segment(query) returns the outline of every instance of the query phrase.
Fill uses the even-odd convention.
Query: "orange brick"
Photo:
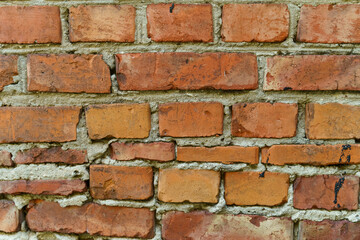
[[[0,231],[8,233],[15,232],[20,230],[21,218],[21,213],[17,208],[13,202],[9,200],[0,200]]]
[[[289,30],[289,11],[286,4],[226,4],[223,6],[222,19],[222,29],[221,31],[223,40],[227,42],[279,42],[283,41],[287,38]]]
[[[184,137],[201,137],[217,135],[221,135],[223,131],[223,106],[221,103],[213,102],[194,102],[190,103],[169,103],[160,105],[159,110],[159,130],[161,136]]]
[[[135,36],[135,7],[128,5],[81,5],[77,7],[71,7],[69,10],[69,25],[70,23],[69,37],[71,42],[134,42]]]
[[[192,202],[201,202],[216,203],[218,199],[220,180],[220,173],[215,171],[207,170],[191,170],[169,169],[160,169],[159,174],[158,199],[164,202],[183,202],[187,201]]]
[[[91,139],[100,139],[109,137],[122,138],[145,138],[149,136],[151,126],[150,119],[150,108],[149,104],[107,104],[103,105],[93,105],[88,107],[86,111],[86,121],[89,135]]]
[[[155,142],[151,143],[113,143],[110,145],[111,157],[112,159],[121,160],[128,160],[143,159],[147,160],[166,161],[170,161],[175,159],[175,144],[171,142]]]
[[[0,20],[1,24],[0,33],[0,43],[28,43],[26,44],[35,43],[61,43],[61,30],[60,9],[56,6],[4,6],[0,8]]]
[[[151,167],[125,167],[121,166],[99,165],[90,165],[90,192],[93,198],[100,199],[117,199],[121,200],[126,199],[145,200],[153,196],[153,172]]]
[[[212,9],[211,4],[174,4],[173,10],[170,10],[173,4],[152,4],[147,7],[148,37],[157,42],[209,42],[213,41],[213,32]]]
[[[187,162],[197,162],[195,161],[204,162],[219,162],[227,164],[242,162],[252,164],[257,164],[259,161],[259,147],[249,147],[231,146],[227,146],[223,147],[219,146],[220,147],[213,147],[209,148],[205,147],[177,147],[177,160]]]
[[[116,64],[117,78],[120,90],[168,90],[173,89],[188,90],[211,89],[233,90],[254,89],[258,88],[258,79],[257,60],[255,55],[244,53],[206,53],[176,52],[168,52],[164,53],[142,53],[116,54]]]
[[[358,30],[360,23],[360,18],[359,14],[360,8],[360,4],[324,4],[316,6],[306,5],[301,6],[300,19],[298,23],[297,40],[302,42],[319,43],[360,43],[360,34]]]
[[[28,58],[27,72],[28,76],[28,91],[53,92],[62,92],[79,93],[83,92],[90,93],[110,93],[111,84],[109,67],[103,60],[101,55],[76,55],[70,54],[52,55],[29,55]]]
[[[2,91],[4,87],[8,85],[13,83],[13,77],[18,74],[17,65],[18,56],[12,56],[0,55],[0,91]],[[0,31],[1,33],[1,29]]]
[[[231,127],[232,135],[238,137],[268,138],[278,138],[293,137],[296,135],[297,117],[298,111],[297,104],[273,103],[275,104],[267,103],[240,103],[232,106],[232,123]]]
[[[0,143],[23,142],[63,142],[76,140],[76,130],[79,119],[80,109],[79,107],[0,107]]]
[[[289,183],[289,175],[283,173],[265,172],[262,177],[261,172],[226,172],[225,175],[225,200],[228,205],[257,205],[272,206],[279,205],[283,204],[287,202]]]

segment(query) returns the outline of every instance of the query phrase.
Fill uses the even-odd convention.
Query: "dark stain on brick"
[[[339,159],[339,163],[341,163],[343,158],[345,157],[346,158],[346,162],[349,163],[351,159],[351,145],[347,144],[346,145],[342,145],[342,147],[341,154]]]
[[[342,187],[345,180],[344,176],[343,178],[342,176],[335,184],[335,190],[334,188],[335,195],[334,204],[337,204],[338,203],[337,200],[338,193],[341,188]],[[339,203],[337,206],[338,207],[340,207]]]
[[[284,87],[283,91],[284,89],[285,91],[288,90],[292,90],[292,88],[290,87]]]
[[[172,3],[172,5],[170,7],[170,13],[172,13],[174,8],[174,3]]]

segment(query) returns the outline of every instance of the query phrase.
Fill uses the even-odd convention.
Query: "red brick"
[[[353,164],[360,164],[360,145],[339,144],[337,145],[274,145],[269,148],[262,151],[262,162],[268,164],[280,165],[291,164],[298,164],[321,165]]]
[[[112,159],[121,160],[128,160],[143,159],[147,160],[166,161],[170,161],[175,159],[175,144],[171,142],[155,142],[151,143],[113,143],[110,145],[111,157]]]
[[[53,92],[60,92],[79,93],[83,92],[90,93],[110,93],[111,84],[109,67],[103,60],[101,55],[76,55],[70,54],[52,55],[29,55],[28,58],[27,72],[28,76],[28,91]]]
[[[188,212],[190,213],[178,212],[168,212],[163,216],[162,223],[162,239],[167,240],[200,239],[227,239],[231,240],[240,239],[269,239],[286,240],[293,239],[293,223],[289,218],[279,217],[267,217],[256,215],[219,215],[213,214],[203,211]]]
[[[69,10],[69,23],[70,27],[69,32],[69,37],[71,42],[134,42],[135,36],[135,7],[128,5],[93,5],[89,6],[83,5],[76,7],[71,7]]]
[[[172,12],[170,9],[173,4],[153,4],[147,6],[147,23],[148,37],[157,42],[209,42],[213,41],[213,32],[212,9],[211,4],[174,4]]]
[[[218,199],[220,180],[220,173],[215,171],[207,170],[198,170],[164,169],[160,169],[159,174],[158,199],[164,202],[183,202],[187,201],[192,202],[203,202],[216,203]]]
[[[358,30],[360,26],[360,15],[359,17],[360,8],[360,4],[339,4],[335,5],[331,4],[325,4],[316,6],[306,5],[301,6],[300,19],[298,23],[297,40],[302,42],[319,43],[360,43],[360,34]]]
[[[360,107],[358,106],[345,105],[336,103],[320,104],[311,103],[306,105],[306,136],[310,139],[343,139],[360,138]]]
[[[354,210],[358,209],[359,182],[359,178],[355,176],[344,176],[346,177],[329,175],[317,175],[319,176],[307,177],[298,177],[294,183],[294,196],[293,203],[295,208],[302,209],[313,209],[342,210],[340,209]],[[336,191],[337,187],[339,191]]]
[[[4,166],[9,167],[13,166],[14,164],[12,160],[12,156],[10,152],[6,151],[0,151],[0,166]]]
[[[207,53],[171,52],[165,53],[140,53],[120,54],[116,55],[116,67],[118,84],[121,90],[168,90],[173,89],[188,90],[211,89],[233,90],[254,89],[258,88],[258,83],[257,60],[255,55],[243,53]]]
[[[90,192],[93,198],[100,199],[117,199],[121,200],[126,199],[141,200],[145,200],[153,196],[153,172],[151,167],[127,167],[121,166],[99,165],[90,165]]]
[[[116,104],[94,105],[88,107],[86,111],[86,122],[88,129],[89,137],[92,139],[99,139],[112,137],[119,138],[148,138],[151,126],[150,119],[150,105],[145,103],[143,104]]]
[[[286,4],[227,4],[223,6],[222,19],[222,30],[221,30],[223,41],[228,42],[279,42],[283,41],[287,38],[289,30],[289,11]]]
[[[161,136],[184,137],[201,137],[217,135],[221,135],[223,131],[223,106],[221,103],[213,102],[192,102],[188,103],[173,103],[163,104],[159,106],[159,130]]]
[[[49,195],[58,195],[65,196],[70,195],[74,193],[78,193],[85,192],[87,189],[85,182],[76,178],[75,180],[25,180],[4,181],[0,181],[0,194],[26,194]]]
[[[333,90],[360,90],[360,82],[357,78],[358,70],[360,66],[360,57],[353,55],[332,55],[299,55],[297,56],[276,56],[267,59],[267,73],[263,88],[265,90]]]
[[[13,83],[14,83],[13,78],[15,76],[18,74],[17,65],[18,56],[12,56],[0,55],[0,91],[4,91],[3,90],[4,87]]]
[[[0,200],[0,231],[8,233],[15,232],[20,230],[21,218],[21,213],[17,208],[13,202],[9,200]]]
[[[61,43],[61,30],[60,9],[56,6],[4,6],[0,8],[0,20],[1,24],[0,33],[0,43]]]
[[[63,142],[76,140],[76,130],[79,119],[80,107],[0,107],[0,143],[25,142]]]
[[[265,172],[261,178],[260,172],[226,172],[225,175],[225,200],[228,205],[257,205],[272,206],[279,205],[283,204],[287,202],[288,191],[289,185],[289,175],[283,173]]]
[[[259,147],[251,147],[229,146],[220,146],[218,147],[210,147],[212,148],[204,147],[177,147],[177,160],[187,162],[219,162],[227,164],[236,163],[242,162],[252,164],[258,164],[259,160]]]
[[[300,221],[299,228],[299,239],[329,240],[330,239],[354,239],[352,240],[360,239],[360,222],[356,223],[344,220],[338,221],[325,220],[317,222],[317,221],[304,220]]]
[[[154,235],[154,229],[155,221],[153,212],[146,208],[132,208],[122,207],[104,206],[92,203],[89,203],[82,206],[73,206],[62,208],[58,203],[52,202],[39,202],[32,206],[31,205],[26,218],[29,229],[38,232],[48,232],[71,233],[79,234],[86,233],[93,235],[110,236],[114,237],[145,238],[152,238]]]
[[[273,103],[275,104],[267,103],[239,103],[232,106],[232,121],[231,130],[233,136],[242,137],[265,138],[276,138],[295,137],[296,132],[298,109],[297,104]]]

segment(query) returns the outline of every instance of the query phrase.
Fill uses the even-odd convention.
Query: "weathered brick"
[[[221,135],[223,131],[223,106],[221,103],[213,102],[193,102],[189,103],[173,103],[163,104],[159,106],[159,130],[161,136],[184,137],[201,137],[217,135]]]
[[[312,239],[320,240],[339,239],[346,239],[353,240],[360,239],[360,222],[356,222],[356,223],[344,220],[338,221],[325,220],[317,222],[317,221],[304,220],[300,221],[299,228],[299,239],[309,240]]]
[[[332,90],[360,90],[360,81],[358,77],[358,73],[360,65],[360,57],[353,55],[297,55],[293,56],[276,56],[267,59],[267,73],[263,88],[265,90]]]
[[[204,162],[219,162],[227,164],[242,162],[252,164],[257,164],[259,161],[259,147],[251,147],[229,146],[220,146],[218,147],[210,147],[212,148],[204,147],[177,147],[177,160],[187,162],[197,162],[195,161]]]
[[[69,23],[70,27],[69,32],[69,37],[71,42],[134,42],[135,38],[135,7],[128,5],[81,5],[77,7],[71,7],[69,10]]]
[[[316,6],[308,5],[304,5],[301,7],[300,18],[298,23],[297,40],[302,42],[319,43],[360,43],[360,34],[358,30],[360,23],[360,15],[359,17],[360,8],[360,4],[324,4]]]
[[[171,4],[152,4],[147,6],[147,23],[148,37],[157,42],[209,42],[213,41],[213,32],[212,9],[211,4],[174,4],[173,9]]]
[[[172,52],[164,53],[140,53],[116,54],[116,63],[117,78],[120,90],[168,90],[173,89],[188,90],[211,89],[233,90],[254,89],[258,88],[258,83],[257,60],[255,55],[243,53],[208,53]]]
[[[72,149],[64,150],[60,147],[53,147],[51,148],[35,148],[24,151],[18,152],[14,160],[15,164],[28,164],[51,163],[63,163],[75,165],[76,164],[82,164],[87,162],[87,150],[78,150]]]
[[[12,156],[10,152],[6,151],[0,151],[0,166],[4,166],[9,167],[13,166],[14,164],[12,160]]]
[[[145,138],[149,136],[151,126],[150,119],[150,108],[149,104],[106,104],[104,105],[93,105],[88,107],[86,111],[86,123],[88,128],[88,132],[91,139],[99,139],[111,137],[120,138]]]
[[[13,83],[13,77],[18,74],[17,65],[18,56],[12,56],[14,55],[8,56],[4,55],[0,55],[0,91],[3,91],[3,88],[8,85]]]
[[[66,54],[56,55],[52,54],[50,55],[29,55],[28,58],[27,70],[28,78],[28,91],[53,92],[60,92],[79,93],[83,92],[90,93],[110,93],[111,84],[109,67],[103,60],[101,55],[82,55]]]
[[[311,103],[306,105],[306,136],[310,139],[343,139],[360,138],[360,106],[345,105],[336,103],[320,104]]]
[[[158,199],[164,202],[182,202],[186,201],[193,202],[203,202],[216,203],[218,199],[220,180],[220,173],[215,171],[207,170],[198,170],[164,169],[160,169],[159,174]]]
[[[288,240],[293,239],[293,224],[291,219],[283,217],[267,217],[255,215],[219,215],[213,214],[203,211],[188,212],[190,213],[178,212],[167,212],[162,219],[162,238],[165,240],[201,239],[267,239]]]
[[[9,200],[0,200],[0,231],[9,233],[11,232],[15,232],[20,230],[21,218],[21,213],[17,208],[13,202]]]
[[[226,4],[223,6],[222,19],[222,30],[221,30],[223,41],[228,42],[279,42],[283,41],[287,38],[289,30],[289,11],[286,4]]]
[[[237,205],[259,205],[272,206],[279,205],[283,204],[287,202],[288,191],[289,185],[289,175],[282,173],[267,172],[263,173],[257,172],[225,172],[225,199],[227,204],[230,205],[234,204]]]
[[[359,182],[359,178],[355,176],[345,176],[321,175],[308,177],[298,177],[294,183],[294,196],[293,203],[295,208],[302,209],[311,209],[316,208],[321,209],[334,210],[343,209],[354,210],[358,209]]]
[[[295,137],[296,132],[298,109],[297,104],[273,103],[275,104],[267,103],[239,103],[232,106],[232,120],[231,131],[233,136],[242,137],[269,138],[276,138]]]
[[[143,159],[147,160],[166,161],[170,161],[175,159],[175,144],[171,142],[155,142],[151,143],[113,143],[110,145],[111,157],[112,159],[121,160],[126,160]]]
[[[346,144],[342,145],[338,144],[339,145],[274,145],[267,149],[265,147],[262,151],[262,162],[268,164],[280,165],[291,164],[298,164],[321,165],[351,164],[360,164],[360,145],[352,145]]]
[[[151,167],[127,167],[121,166],[99,165],[90,165],[90,192],[93,198],[100,199],[118,199],[122,200],[125,199],[144,200],[152,197],[153,193],[153,172]]]
[[[27,44],[34,43],[61,43],[61,30],[60,9],[56,6],[4,6],[0,8],[0,20],[1,24],[0,31],[0,43],[23,43]]]
[[[85,192],[87,189],[86,185],[84,181],[77,179],[72,180],[24,180],[4,181],[0,181],[0,194],[26,194],[49,195],[60,195],[65,196],[70,195],[74,193],[78,193]]]
[[[23,142],[63,142],[76,140],[76,129],[79,119],[80,107],[0,107],[0,143]]]
[[[26,217],[27,223],[30,230],[38,232],[45,232],[73,233],[77,234],[88,233],[91,235],[96,235],[117,237],[142,238],[152,238],[154,235],[154,229],[155,221],[153,212],[146,208],[132,208],[122,207],[104,206],[92,203],[89,203],[82,206],[73,206],[62,208],[58,203],[52,202],[39,202],[31,206]]]

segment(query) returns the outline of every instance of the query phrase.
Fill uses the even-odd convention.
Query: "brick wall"
[[[359,183],[360,91],[360,5],[356,1],[322,0],[266,1],[216,0],[210,1],[194,0],[169,2],[161,1],[70,0],[17,1],[1,0],[0,8],[0,239],[126,239],[130,238],[175,240],[184,239],[360,239]]]

